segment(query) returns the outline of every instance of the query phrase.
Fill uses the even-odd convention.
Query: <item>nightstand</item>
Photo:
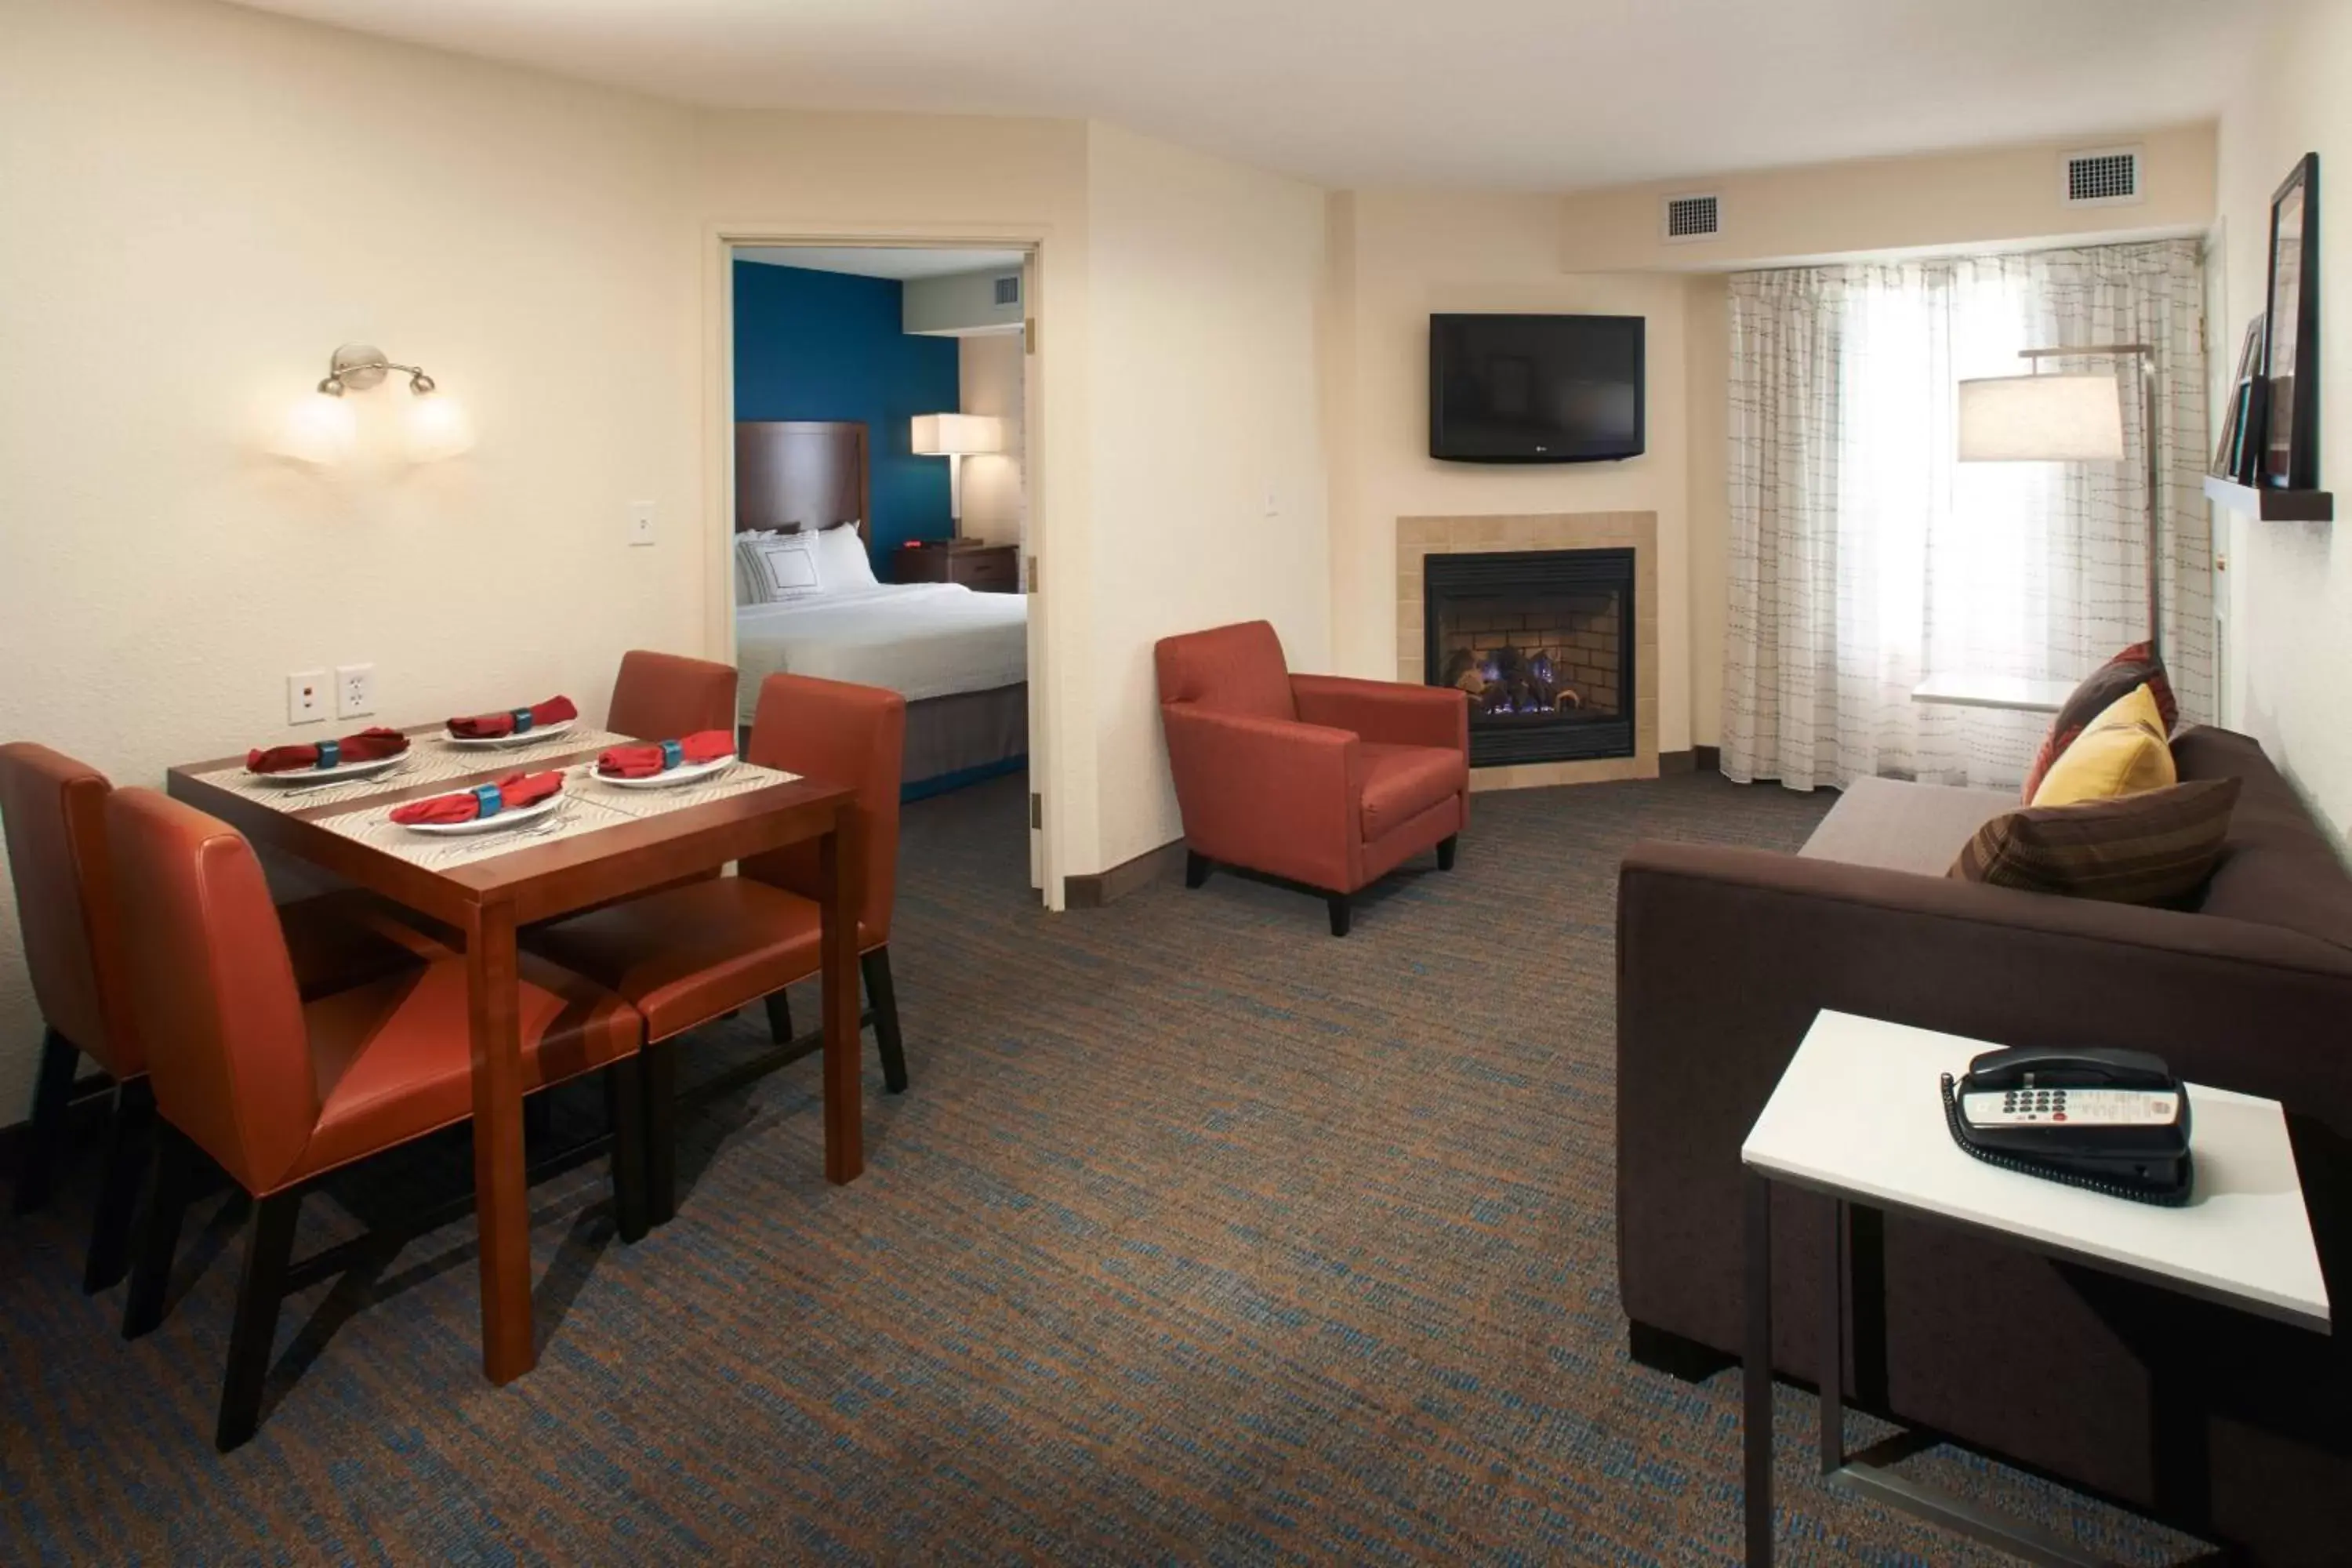
[[[1019,547],[1014,544],[992,544],[978,541],[923,542],[904,546],[892,552],[894,580],[899,584],[955,583],[981,592],[1016,593],[1020,591]]]

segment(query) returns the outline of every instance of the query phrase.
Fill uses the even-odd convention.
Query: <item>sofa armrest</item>
[[[1356,731],[1364,740],[1377,743],[1418,745],[1467,752],[1467,697],[1460,689],[1337,677],[1293,674],[1289,679],[1300,721]]]
[[[1739,1344],[1741,1143],[1819,1009],[1834,1009],[2007,1045],[2130,1047],[2157,1052],[2185,1079],[2280,1100],[2298,1131],[2299,1159],[2352,1146],[2352,1071],[2341,1045],[2352,1005],[2352,953],[2293,931],[2217,916],[2101,903],[1761,851],[1654,843],[1635,845],[1621,866],[1618,918],[1618,1162],[1621,1288],[1631,1317],[1729,1350]],[[2344,1183],[2352,1171],[2305,1167],[2305,1184]]]
[[[1161,708],[1171,763],[1188,846],[1196,853],[1338,892],[1348,890],[1360,840],[1360,817],[1363,773],[1360,742],[1349,731],[1300,722],[1238,715],[1177,702]]]

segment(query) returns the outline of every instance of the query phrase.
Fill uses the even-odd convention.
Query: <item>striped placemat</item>
[[[512,829],[458,836],[423,834],[389,821],[390,807],[371,806],[319,819],[316,825],[428,869],[445,869],[700,805],[796,779],[798,775],[740,762],[707,781],[665,789],[626,790],[595,781],[591,763],[566,768],[563,804],[556,810]]]
[[[358,800],[425,784],[484,773],[503,773],[541,760],[623,742],[628,738],[600,729],[575,730],[532,743],[506,748],[462,748],[451,746],[439,735],[416,736],[396,766],[363,778],[312,784],[262,783],[238,764],[197,776],[202,782],[278,810],[293,812]]]

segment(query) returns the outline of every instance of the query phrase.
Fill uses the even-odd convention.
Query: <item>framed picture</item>
[[[2271,488],[2315,489],[2317,481],[2319,191],[2317,153],[2306,153],[2273,197],[2269,250],[2267,336],[2264,366],[2266,427],[2261,481]]]
[[[2244,482],[2244,452],[2247,442],[2254,437],[2249,433],[2247,417],[2248,392],[2262,374],[2266,317],[2259,312],[2250,320],[2242,339],[2242,347],[2221,416],[2220,437],[2210,472],[2240,482]]]

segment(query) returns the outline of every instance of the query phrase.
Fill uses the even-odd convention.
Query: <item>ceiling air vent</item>
[[[2145,200],[2141,181],[2139,147],[2121,147],[2067,153],[2063,160],[2063,202],[2072,207],[2137,204]]]
[[[1721,210],[1719,196],[1711,193],[1669,196],[1663,204],[1662,237],[1668,243],[1682,243],[1717,238],[1721,235]]]
[[[1020,278],[1018,274],[998,277],[993,282],[993,303],[998,306],[1016,306],[1020,304]]]

